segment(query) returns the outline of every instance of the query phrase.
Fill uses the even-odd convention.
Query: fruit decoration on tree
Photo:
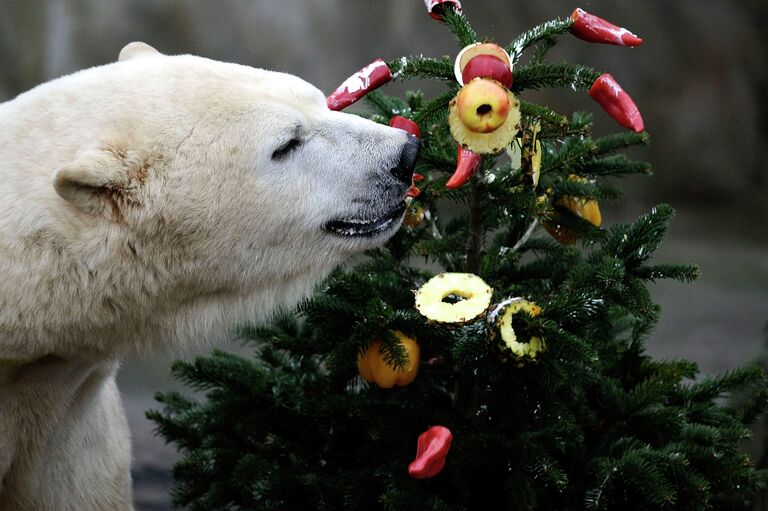
[[[430,320],[437,322],[451,324],[463,324],[474,319],[484,313],[488,308],[491,302],[492,290],[479,276],[468,273],[440,273],[432,278],[416,291],[415,298],[415,307],[424,316]]]
[[[512,142],[520,128],[520,118],[519,102],[509,88],[513,84],[512,64],[509,56],[504,49],[493,43],[473,43],[460,51],[455,60],[454,71],[457,80],[462,87],[450,102],[449,124],[452,135],[462,147],[480,154],[494,154],[501,151]]]
[[[459,145],[458,148],[457,163],[455,171],[448,180],[445,185],[447,189],[454,189],[459,188],[468,182],[479,168],[482,162],[482,157],[481,155]]]
[[[387,63],[381,59],[377,59],[348,78],[336,89],[327,98],[327,104],[329,109],[334,110],[341,110],[356,102],[370,92],[391,81],[393,77]]]
[[[462,8],[461,3],[457,0],[424,0],[427,12],[432,18],[439,21],[443,21],[445,9],[449,9],[454,12],[461,13]]]
[[[530,318],[536,318],[541,312],[541,307],[523,298],[516,297],[505,300],[499,303],[488,316],[487,320],[490,325],[498,330],[501,340],[502,352],[511,353],[516,359],[536,359],[537,355],[546,349],[545,340],[538,336],[531,336],[526,339],[519,338],[513,327],[513,321],[516,317],[524,315]]]
[[[446,427],[437,425],[431,427],[419,436],[417,444],[417,451],[416,458],[412,461],[408,467],[409,475],[415,479],[426,479],[434,477],[440,473],[446,464],[446,458],[452,442],[452,432]]]
[[[621,125],[638,133],[644,131],[644,123],[639,110],[632,99],[623,89],[610,74],[604,73],[597,79],[589,90],[589,95],[615,120]]]
[[[510,57],[504,49],[495,43],[474,43],[465,47],[458,53],[454,62],[454,74],[459,85],[464,85],[475,78],[479,77],[492,79],[500,83],[508,89],[513,85],[512,63]]]
[[[582,9],[576,8],[571,15],[571,19],[573,23],[571,27],[571,33],[578,38],[590,42],[634,47],[642,44],[643,40],[628,30],[613,24],[597,16],[588,13]]]
[[[405,215],[403,219],[403,223],[406,227],[415,228],[421,225],[427,216],[428,212],[423,206],[411,200],[406,209]]]
[[[419,127],[416,123],[411,120],[399,115],[395,115],[390,121],[389,126],[396,128],[401,129],[414,136],[421,139],[421,131]]]
[[[542,157],[543,157],[541,140],[538,137],[541,127],[539,123],[534,122],[522,129],[520,134],[507,149],[507,153],[510,159],[512,169],[520,169],[528,185],[535,189],[538,185],[541,172]]]
[[[596,227],[600,227],[602,223],[602,217],[598,202],[593,199],[586,199],[569,195],[565,195],[556,201],[557,208],[550,219],[544,221],[543,225],[548,232],[555,238],[562,243],[568,245],[574,244],[578,240],[579,236],[578,232],[567,226],[564,217],[567,213],[573,215],[588,222]],[[569,182],[579,183],[584,184],[590,182],[587,178],[571,174],[568,178]]]
[[[357,358],[357,369],[364,380],[375,384],[384,389],[390,389],[396,385],[402,387],[411,383],[419,372],[419,364],[421,360],[419,345],[416,340],[396,330],[393,334],[397,340],[397,347],[405,352],[404,364],[400,367],[394,366],[391,361],[387,361],[384,355],[384,347],[381,341],[373,341],[364,352],[360,353]]]

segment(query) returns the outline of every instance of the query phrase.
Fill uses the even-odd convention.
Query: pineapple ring
[[[535,359],[538,354],[546,350],[546,344],[542,338],[534,336],[527,341],[519,342],[512,326],[512,319],[515,314],[521,311],[527,312],[530,316],[535,317],[541,313],[541,308],[537,305],[521,298],[512,298],[499,303],[497,306],[488,316],[488,322],[496,325],[499,329],[501,336],[503,348],[510,351],[518,358],[526,358]]]
[[[512,92],[507,91],[509,102],[509,111],[505,122],[492,132],[484,133],[473,132],[463,123],[459,116],[456,95],[449,103],[449,113],[448,120],[451,134],[457,142],[465,148],[480,154],[492,154],[499,153],[514,140],[520,128],[521,115],[518,101]]]
[[[416,292],[415,303],[417,310],[430,320],[445,323],[465,323],[482,314],[490,305],[492,290],[480,277],[470,273],[440,273],[429,280]],[[444,302],[443,299],[452,294],[462,297],[463,300],[453,303]]]

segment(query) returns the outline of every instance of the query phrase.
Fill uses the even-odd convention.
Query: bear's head
[[[307,294],[315,283],[344,259],[385,242],[399,228],[418,150],[418,140],[402,131],[327,108],[324,93],[295,76],[187,55],[167,57],[141,42],[124,47],[118,62],[72,75],[60,87],[59,99],[66,98],[68,110],[83,109],[83,116],[70,115],[71,131],[62,134],[60,145],[73,154],[55,173],[53,182],[74,233],[93,251],[103,242],[103,256],[91,257],[92,271],[111,275],[113,307],[129,313],[165,315],[178,324],[197,314],[208,324],[261,318],[277,305],[290,303]]]

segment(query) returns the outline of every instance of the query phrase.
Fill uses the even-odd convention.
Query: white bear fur
[[[226,339],[235,325],[267,318],[276,308],[297,302],[341,260],[384,242],[397,226],[370,238],[338,236],[322,228],[332,218],[376,218],[401,203],[407,186],[392,176],[407,138],[404,132],[327,109],[323,93],[295,76],[189,56],[164,56],[143,43],[132,43],[122,50],[119,61],[48,82],[0,106],[0,511],[131,510],[130,437],[115,380],[121,357],[134,350],[173,349]],[[304,142],[294,151],[275,162],[272,153],[296,135]]]

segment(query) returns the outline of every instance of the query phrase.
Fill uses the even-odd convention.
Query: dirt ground
[[[662,319],[647,343],[649,353],[660,358],[686,358],[697,362],[703,374],[716,374],[754,361],[763,350],[766,340],[765,329],[768,319],[768,227],[764,221],[755,222],[752,217],[731,207],[721,209],[682,209],[673,221],[667,239],[657,253],[656,262],[692,262],[700,265],[702,274],[699,280],[690,284],[663,281],[652,286],[653,297],[662,307]],[[120,376],[120,385],[133,435],[135,500],[137,511],[158,511],[171,509],[169,493],[172,483],[171,468],[177,456],[175,449],[153,434],[152,424],[144,418],[144,411],[156,406],[153,397],[155,391],[182,388],[168,376],[171,357],[156,357],[151,359],[136,358],[126,361]],[[607,214],[609,224],[612,217],[631,219],[644,211],[638,206],[625,206],[622,210]],[[230,349],[244,351],[234,343]]]

